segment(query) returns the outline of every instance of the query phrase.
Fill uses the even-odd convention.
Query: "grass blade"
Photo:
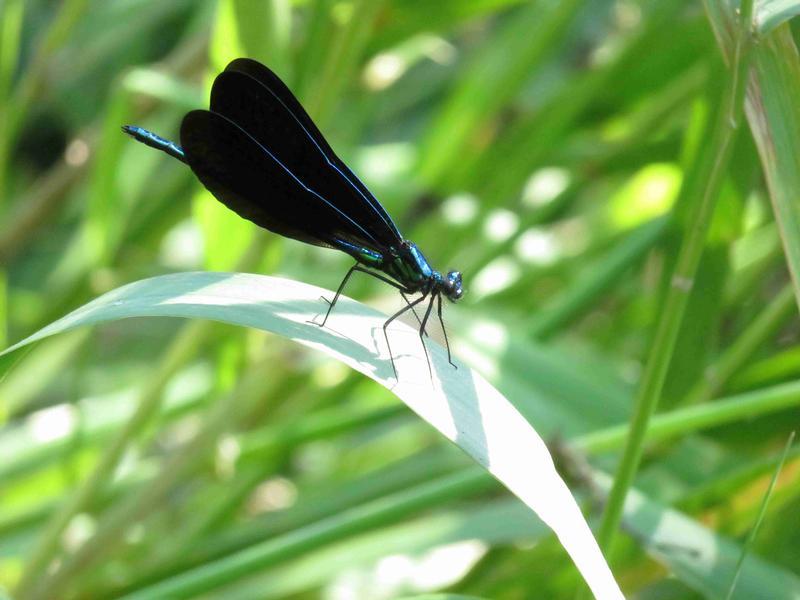
[[[706,237],[717,198],[733,149],[737,131],[738,116],[741,112],[749,61],[749,40],[752,15],[752,1],[743,4],[737,55],[738,62],[732,67],[729,84],[710,137],[710,141],[698,161],[698,177],[687,177],[691,181],[697,181],[700,189],[690,208],[686,222],[691,224],[682,243],[661,317],[658,324],[643,376],[638,388],[630,434],[611,490],[598,537],[602,548],[610,549],[623,512],[627,491],[631,486],[642,457],[648,424],[658,404],[695,276],[705,245]]]
[[[738,561],[736,565],[735,574],[731,582],[730,587],[726,596],[726,600],[730,600],[733,596],[737,582],[741,574],[744,561],[753,542],[754,541],[764,517],[768,503],[776,484],[779,475],[782,469],[795,437],[795,432],[793,431],[788,438],[779,462],[776,466],[772,477],[761,504],[756,521],[743,547]]]
[[[539,515],[555,532],[598,598],[621,598],[622,596],[575,501],[555,470],[546,445],[513,406],[478,374],[461,363],[457,371],[448,365],[445,350],[437,344],[429,343],[434,379],[430,379],[417,332],[401,324],[391,332],[395,358],[401,378],[396,382],[385,349],[378,343],[385,316],[344,297],[331,327],[321,328],[308,322],[322,308],[318,297],[331,292],[297,282],[256,275],[214,273],[186,273],[159,277],[133,283],[108,293],[50,325],[4,352],[4,358],[26,345],[55,334],[82,326],[137,316],[166,316],[210,319],[268,330],[331,355],[391,390],[414,411],[471,456]]]

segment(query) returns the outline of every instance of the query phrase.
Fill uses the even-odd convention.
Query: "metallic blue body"
[[[431,365],[425,344],[426,328],[434,308],[442,329],[449,363],[454,367],[442,315],[442,300],[458,301],[463,295],[461,272],[453,271],[443,274],[433,268],[419,248],[403,237],[389,215],[367,188],[337,156],[290,89],[267,67],[251,59],[241,58],[232,61],[215,79],[211,91],[210,110],[194,110],[184,116],[180,130],[180,145],[137,126],[125,125],[123,131],[141,143],[161,151],[188,165],[203,184],[220,202],[242,217],[272,232],[313,245],[335,248],[353,257],[356,262],[346,274],[329,305],[321,326],[325,325],[351,275],[357,271],[367,274],[398,289],[407,305],[385,321],[383,329],[393,368],[397,376],[387,330],[390,323],[407,311],[412,311],[419,322],[419,333],[430,369]],[[418,315],[413,308],[427,301],[424,315]],[[407,294],[420,294],[417,298],[409,299]]]
[[[452,301],[458,300],[463,293],[460,273],[453,271],[444,276],[433,268],[417,245],[404,239],[398,247],[391,246],[383,253],[337,237],[333,243],[334,247],[350,255],[359,263],[367,267],[381,271],[397,282],[402,290],[409,293],[421,292],[427,295],[442,293]],[[177,144],[141,127],[126,125],[122,129],[126,133],[145,145],[162,151],[185,163],[187,159],[183,149]]]
[[[123,131],[138,141],[148,146],[162,151],[186,164],[186,157],[182,148],[176,143],[161,137],[154,133],[141,127],[129,125],[122,126]]]
[[[379,268],[384,262],[384,255],[378,252],[346,241],[341,239],[335,239],[336,248],[352,256],[360,263],[375,268]]]
[[[433,268],[417,245],[405,239],[399,248],[389,247],[387,254],[383,254],[368,248],[337,238],[334,243],[336,248],[348,254],[361,264],[367,267],[381,271],[390,277],[399,284],[399,288],[408,293],[421,292],[427,294],[442,292],[450,299],[455,300],[461,295],[461,278],[458,272],[450,272],[445,276]]]

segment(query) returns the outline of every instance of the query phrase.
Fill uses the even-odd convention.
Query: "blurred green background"
[[[6,0],[0,4],[0,337],[4,348],[109,289],[145,277],[182,270],[235,270],[274,274],[335,289],[351,259],[259,231],[210,199],[185,165],[129,140],[118,127],[132,122],[175,140],[183,113],[207,105],[210,81],[233,57],[250,56],[270,66],[294,90],[334,147],[439,269],[460,268],[468,293],[446,316],[454,351],[496,385],[546,438],[568,449],[561,465],[593,524],[602,515],[602,472],[615,473],[632,407],[668,294],[677,256],[694,229],[693,205],[711,185],[704,165],[718,154],[710,132],[726,100],[733,10],[723,1],[571,0],[169,0]],[[54,337],[23,356],[0,383],[0,585],[19,598],[159,597],[154,586],[165,580],[183,582],[184,597],[381,599],[436,592],[491,598],[573,598],[580,581],[562,548],[529,511],[379,386],[339,364],[275,336],[207,322],[134,319]],[[610,563],[625,592],[639,598],[723,598],[738,568],[737,598],[800,598],[800,461],[792,448],[764,513],[759,509],[800,405],[797,293],[789,272],[799,273],[800,71],[791,21],[797,2],[756,3],[757,32],[746,126],[739,126],[697,272],[659,398],[660,436],[650,445],[636,480],[641,506],[627,514]],[[394,289],[356,277],[347,294],[389,312],[401,306]],[[752,543],[745,542],[760,513],[765,518]],[[735,564],[747,546],[744,568]]]

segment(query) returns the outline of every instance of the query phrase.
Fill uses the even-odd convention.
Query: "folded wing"
[[[196,175],[216,198],[239,215],[273,232],[315,245],[339,247],[342,239],[382,254],[385,249],[381,241],[362,225],[346,214],[327,197],[304,182],[281,160],[247,131],[224,115],[204,110],[195,110],[187,114],[182,121],[180,139],[188,163]]]
[[[263,146],[268,149],[300,179],[333,202],[341,211],[359,222],[377,240],[384,246],[397,245],[401,240],[400,233],[391,219],[380,204],[363,184],[336,155],[309,116],[285,84],[268,67],[249,59],[236,59],[215,79],[211,95],[211,110],[224,115],[239,125]]]

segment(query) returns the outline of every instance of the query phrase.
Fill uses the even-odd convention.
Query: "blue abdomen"
[[[384,260],[384,256],[380,253],[370,249],[340,239],[336,239],[335,244],[337,248],[354,257],[359,262],[367,266],[378,269],[382,267]]]
[[[141,127],[130,125],[126,125],[122,127],[123,131],[138,141],[148,146],[162,151],[185,163],[186,159],[183,149],[177,144]]]

